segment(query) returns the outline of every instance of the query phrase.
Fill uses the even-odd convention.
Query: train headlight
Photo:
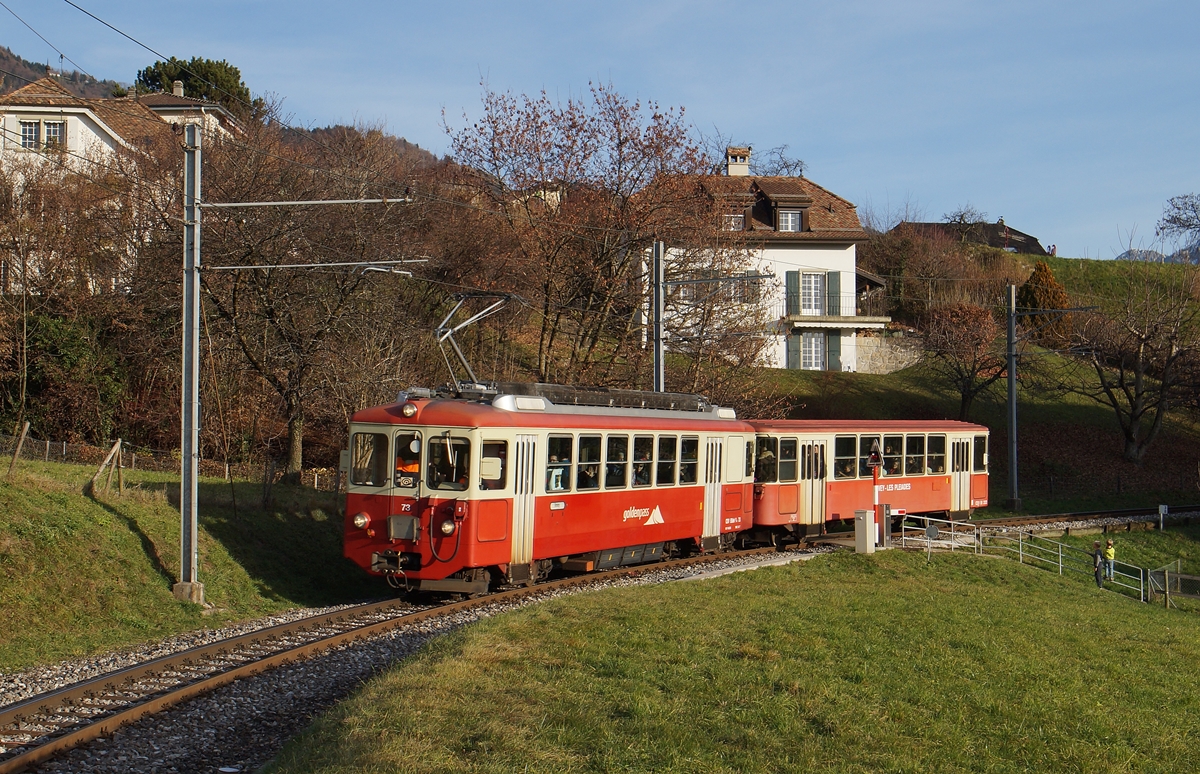
[[[440,531],[445,536],[449,536],[455,533],[456,525],[453,519],[447,519],[442,521],[439,527]]]
[[[415,404],[410,403],[406,403],[402,406],[401,411],[404,417],[409,418],[413,417],[417,412],[417,408]]]
[[[360,512],[354,516],[352,521],[355,527],[359,529],[365,529],[370,525],[371,520],[368,514],[364,512]]]

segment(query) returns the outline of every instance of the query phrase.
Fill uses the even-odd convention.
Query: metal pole
[[[1011,510],[1021,510],[1021,501],[1019,496],[1018,475],[1017,413],[1016,372],[1016,302],[1017,286],[1009,285],[1009,303],[1007,333],[1007,354],[1008,428],[1008,469],[1009,497],[1006,506]]]
[[[652,293],[653,313],[654,375],[654,392],[665,392],[665,368],[663,338],[664,294],[664,275],[665,243],[655,240],[653,248],[653,289]]]
[[[179,582],[172,588],[176,599],[200,604],[204,602],[204,585],[198,582],[197,516],[198,441],[200,418],[199,385],[199,319],[200,293],[199,273],[201,262],[200,239],[201,159],[201,137],[198,124],[188,123],[185,127],[183,297],[182,342],[181,479],[180,508],[181,512],[181,566]]]

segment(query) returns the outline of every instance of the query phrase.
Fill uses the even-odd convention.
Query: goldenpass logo
[[[654,509],[630,507],[623,512],[623,521],[627,521],[633,519],[646,519],[644,525],[646,526],[665,523],[660,508],[656,505]]]

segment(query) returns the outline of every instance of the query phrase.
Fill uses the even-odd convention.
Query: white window
[[[802,336],[801,349],[801,370],[822,370],[824,366],[825,332],[804,332]]]
[[[52,147],[65,148],[65,122],[45,122],[44,126],[45,132],[45,144],[47,148]]]
[[[801,212],[792,210],[781,210],[778,214],[778,231],[783,232],[799,232],[801,229]]]
[[[21,140],[22,148],[29,149],[38,149],[40,146],[40,122],[36,121],[20,121],[21,133]]]
[[[724,229],[728,231],[740,231],[744,230],[744,215],[732,215],[728,214],[724,216]]]
[[[824,315],[825,283],[825,273],[803,273],[801,277],[801,304],[800,315]]]

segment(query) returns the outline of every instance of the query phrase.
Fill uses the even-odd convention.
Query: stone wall
[[[913,365],[921,359],[922,351],[918,340],[890,334],[881,335],[872,333],[867,334],[859,333],[856,337],[857,371],[861,373],[876,374],[887,374]]]

